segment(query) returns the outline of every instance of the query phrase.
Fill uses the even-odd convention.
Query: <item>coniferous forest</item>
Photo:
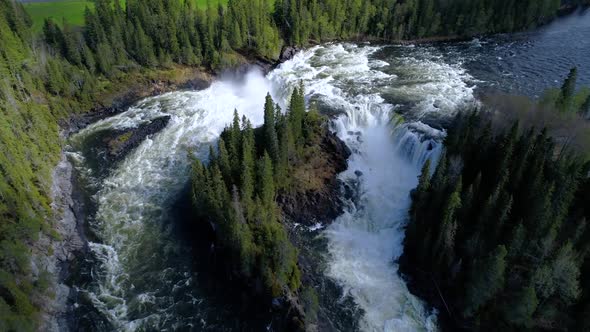
[[[427,162],[423,167],[418,186],[412,194],[413,201],[406,235],[404,255],[401,260],[402,270],[436,290],[429,295],[448,316],[452,327],[470,330],[486,330],[492,327],[507,330],[531,329],[536,330],[569,329],[582,331],[588,328],[588,237],[589,163],[578,155],[559,149],[545,129],[523,127],[515,122],[510,128],[495,132],[491,123],[483,116],[474,114],[458,117],[445,142],[446,151],[436,167]]]
[[[448,40],[531,29],[553,20],[562,5],[587,4],[583,1],[537,0],[349,0],[229,0],[227,5],[199,7],[192,1],[140,0],[95,0],[93,9],[86,9],[84,26],[75,26],[60,18],[47,18],[40,33],[33,32],[31,19],[19,1],[0,0],[0,309],[0,331],[33,331],[38,329],[39,315],[54,290],[49,288],[49,273],[30,266],[30,256],[38,247],[39,237],[61,240],[52,221],[56,212],[51,207],[52,171],[65,144],[59,127],[67,119],[104,103],[105,97],[139,79],[148,80],[186,66],[209,72],[219,72],[257,59],[274,63],[285,46],[305,47],[331,41],[367,41]],[[497,133],[476,115],[458,119],[446,142],[447,152],[436,167],[427,164],[413,197],[403,266],[424,278],[434,278],[447,302],[451,325],[469,329],[485,329],[493,324],[516,330],[522,328],[551,330],[562,326],[589,329],[588,244],[590,240],[586,224],[589,198],[588,165],[571,153],[557,151],[551,137],[542,131],[515,125],[509,131]],[[222,134],[218,148],[212,148],[209,163],[193,162],[192,177],[193,191],[196,218],[214,222],[219,228],[219,241],[234,271],[242,278],[263,283],[266,297],[301,289],[298,253],[282,224],[276,196],[292,189],[292,169],[303,162],[326,125],[316,111],[306,111],[302,85],[292,95],[289,109],[283,113],[269,96],[266,101],[263,127],[254,129],[248,119],[237,117]],[[572,109],[573,88],[566,82],[558,103],[562,109]],[[590,109],[590,97],[581,106],[580,114]]]
[[[291,170],[304,153],[305,146],[317,140],[322,122],[316,111],[306,113],[303,90],[296,88],[292,96],[288,112],[284,114],[267,94],[264,110],[264,126],[254,129],[247,118],[240,119],[236,111],[232,124],[222,133],[218,150],[211,148],[209,162],[206,166],[196,159],[193,164],[193,189],[192,193],[195,204],[196,217],[203,222],[212,222],[219,227],[215,231],[221,245],[227,252],[234,270],[242,276],[263,281],[266,296],[278,297],[286,288],[296,292],[300,286],[300,272],[297,265],[297,252],[290,242],[280,220],[282,215],[275,200],[278,192],[289,188]]]

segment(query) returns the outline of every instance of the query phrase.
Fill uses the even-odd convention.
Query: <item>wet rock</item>
[[[284,62],[289,60],[293,58],[293,57],[301,50],[297,48],[292,46],[284,46],[281,51],[279,59],[280,62]]]
[[[31,261],[31,267],[35,278],[45,271],[49,276],[49,289],[54,291],[54,296],[51,298],[44,294],[35,300],[43,309],[41,313],[41,322],[40,331],[66,331],[64,322],[69,314],[68,301],[72,290],[67,284],[66,280],[68,276],[70,263],[86,249],[86,241],[83,234],[82,228],[76,215],[76,205],[73,198],[72,171],[72,166],[63,153],[62,158],[52,174],[53,181],[51,189],[52,209],[56,217],[52,222],[52,228],[57,236],[51,236],[41,233],[39,240],[34,246]]]
[[[344,197],[346,200],[350,200],[354,197],[354,193],[355,194],[353,189],[349,184],[345,184],[343,185],[344,193]]]
[[[186,90],[202,90],[206,89],[211,85],[211,81],[201,78],[194,78],[184,83],[179,85],[179,89]]]
[[[337,178],[338,174],[347,169],[347,160],[351,153],[350,149],[333,133],[325,128],[320,144],[320,153],[317,160],[315,160],[312,176],[316,178],[317,181],[321,181],[321,186],[313,190],[308,190],[303,192],[287,193],[280,193],[277,200],[284,214],[289,221],[309,226],[313,225],[319,222],[323,224],[331,222],[336,218],[343,213],[343,202],[341,199],[341,188],[343,187],[341,181]]]
[[[163,117],[157,118],[148,123],[143,124],[136,128],[132,128],[113,132],[113,136],[105,138],[103,141],[106,145],[102,147],[106,149],[106,157],[108,162],[111,163],[118,161],[128,154],[130,151],[136,147],[148,136],[156,133],[163,129],[168,123],[170,119],[170,115]]]

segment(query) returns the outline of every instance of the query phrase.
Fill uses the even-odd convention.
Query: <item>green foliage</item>
[[[466,288],[464,316],[470,317],[489,301],[494,298],[497,294],[504,287],[506,265],[505,258],[507,254],[506,248],[500,244],[488,257],[475,264],[470,274],[470,278]]]
[[[287,290],[297,291],[301,284],[301,273],[297,265],[297,251],[288,239],[287,232],[281,222],[280,210],[275,200],[278,191],[284,189],[291,176],[289,170],[298,161],[294,156],[290,157],[287,151],[304,150],[308,140],[302,139],[299,147],[286,137],[292,129],[288,120],[293,115],[279,113],[272,99],[268,94],[265,105],[265,123],[261,128],[254,130],[246,118],[240,120],[236,111],[232,124],[224,130],[221,136],[217,152],[212,149],[207,167],[197,160],[193,165],[193,195],[197,219],[211,221],[217,225],[217,233],[221,247],[225,248],[232,258],[231,263],[243,278],[263,279],[267,294],[271,296],[279,296]],[[308,119],[303,103],[302,131],[319,126],[316,122],[322,120],[313,113]]]
[[[273,162],[278,163],[279,157],[279,145],[277,132],[276,128],[277,124],[275,120],[275,113],[274,102],[269,94],[267,94],[265,102],[264,111],[264,127],[263,125],[265,143],[268,149],[267,150],[272,158]]]
[[[478,0],[466,1],[426,0],[380,0],[358,1],[318,0],[282,0],[275,3],[275,20],[289,44],[304,45],[310,40],[323,41],[334,39],[346,39],[364,37],[372,37],[387,40],[414,39],[441,36],[468,36],[485,33],[506,32],[530,28],[547,21],[553,17],[560,6],[560,0],[530,0],[522,1],[506,0],[494,1]]]
[[[557,150],[555,144],[545,131],[536,132],[533,128],[521,134],[518,124],[496,135],[491,135],[490,126],[474,113],[457,119],[446,140],[446,152],[430,179],[430,164],[425,164],[417,188],[412,194],[411,220],[406,233],[404,254],[401,259],[402,270],[432,275],[449,305],[460,309],[463,324],[474,330],[488,330],[492,327],[513,330],[525,327],[535,329],[551,329],[575,324],[576,316],[573,307],[584,308],[588,302],[587,270],[583,268],[588,260],[589,246],[586,242],[590,235],[585,226],[588,219],[588,165],[575,154]]]
[[[57,137],[57,115],[44,105],[34,101],[42,92],[43,85],[36,70],[44,67],[38,66],[28,46],[28,26],[30,22],[19,4],[6,0],[1,0],[0,5],[0,46],[0,118],[0,205],[0,329],[7,331],[19,330],[28,331],[35,331],[37,308],[33,303],[33,298],[43,291],[43,282],[36,283],[31,273],[29,257],[30,251],[29,245],[37,240],[40,232],[49,228],[45,221],[51,214],[49,194],[52,165],[56,164],[60,149]],[[48,61],[48,73],[60,79],[61,72],[55,71],[57,64]],[[63,92],[68,89],[64,86],[53,86],[56,91]]]
[[[301,296],[300,296],[305,312],[306,323],[308,324],[316,322],[318,318],[319,302],[318,296],[314,289],[310,287],[305,287],[301,293]]]
[[[159,0],[95,1],[57,1],[22,4],[13,0],[0,0],[0,143],[0,174],[0,271],[2,275],[0,289],[0,330],[34,330],[36,307],[31,305],[33,298],[46,283],[31,276],[28,253],[40,231],[48,231],[50,173],[60,151],[57,120],[90,107],[101,93],[135,77],[149,76],[150,68],[167,68],[177,64],[215,69],[236,64],[242,54],[276,58],[283,43],[305,45],[312,39],[317,41],[365,36],[387,39],[411,38],[463,33],[507,31],[529,27],[550,18],[555,10],[555,2],[541,1],[539,6],[533,6],[531,0],[520,2],[500,1],[497,7],[488,1],[478,0],[478,6],[469,6],[463,1],[422,0],[388,1],[285,0],[281,1],[214,0],[174,1]],[[247,120],[235,119],[208,167],[194,165],[195,181],[209,190],[194,195],[196,200],[206,205],[227,235],[225,244],[235,255],[239,270],[246,275],[263,276],[269,288],[275,291],[286,285],[292,289],[298,288],[300,276],[295,262],[296,256],[278,220],[277,207],[272,202],[277,191],[288,189],[293,181],[289,171],[306,154],[305,147],[318,131],[319,116],[313,111],[306,114],[302,87],[296,89],[287,115],[282,115],[270,100],[266,131],[270,146],[260,141],[264,135],[253,129]],[[577,95],[572,105],[582,105],[585,101]],[[557,184],[552,192],[566,194]],[[271,166],[264,157],[264,150],[270,155]],[[40,38],[34,38],[32,31],[41,33]],[[477,17],[469,20],[463,19],[475,13]],[[23,6],[27,7],[33,18],[26,14]],[[499,23],[498,17],[505,19],[506,25]],[[544,243],[549,244],[555,239],[547,238]],[[234,208],[219,210],[221,206]]]
[[[563,112],[567,112],[571,110],[575,91],[576,87],[577,73],[577,68],[575,67],[570,70],[570,71],[561,88],[559,97],[557,101],[557,105]]]

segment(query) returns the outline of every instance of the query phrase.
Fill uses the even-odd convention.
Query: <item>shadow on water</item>
[[[191,197],[191,185],[187,184],[172,205],[171,221],[175,226],[175,236],[189,248],[192,259],[193,272],[199,289],[208,300],[208,309],[210,313],[206,330],[217,331],[262,331],[266,330],[272,318],[270,312],[261,311],[262,304],[249,300],[246,290],[238,280],[227,280],[227,271],[222,257],[215,249],[215,235],[211,225],[204,221],[195,219],[193,215],[193,207]]]

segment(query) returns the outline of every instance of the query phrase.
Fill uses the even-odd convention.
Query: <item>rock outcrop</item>
[[[105,151],[104,155],[108,163],[111,164],[124,158],[129,152],[135,148],[148,136],[156,133],[163,129],[168,123],[170,119],[170,116],[166,116],[157,118],[148,123],[143,124],[137,127],[113,132],[101,142],[104,143],[96,148]]]
[[[344,142],[326,128],[321,138],[318,152],[303,165],[294,171],[298,181],[309,182],[316,182],[303,190],[280,193],[277,200],[284,214],[289,221],[310,226],[318,222],[324,224],[330,222],[343,213],[343,203],[341,199],[341,181],[336,176],[347,169],[347,160],[351,152]]]
[[[37,301],[43,304],[43,308],[40,331],[63,331],[68,326],[64,323],[70,310],[67,305],[71,290],[65,281],[68,277],[70,262],[80,253],[86,250],[86,241],[83,236],[82,223],[78,217],[80,207],[75,204],[73,197],[73,180],[72,165],[67,159],[66,155],[62,153],[61,161],[53,171],[53,182],[51,190],[52,206],[55,218],[50,220],[52,228],[55,232],[50,236],[41,233],[39,240],[34,247],[31,262],[31,269],[33,274],[38,276],[42,273],[46,273],[50,278],[48,282],[49,292]]]
[[[284,46],[281,51],[279,59],[280,64],[281,63],[292,59],[300,50],[299,48],[292,46]]]

